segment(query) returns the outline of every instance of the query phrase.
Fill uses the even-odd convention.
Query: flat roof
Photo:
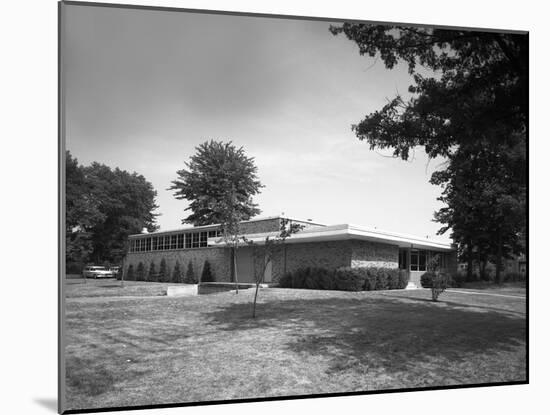
[[[287,218],[295,222],[310,223],[319,226],[304,229],[288,238],[285,243],[293,243],[316,242],[346,240],[363,240],[390,244],[405,248],[428,249],[432,250],[449,251],[454,249],[450,242],[418,236],[399,233],[361,226],[351,224],[325,225],[308,221]],[[199,230],[205,230],[219,226],[219,224],[210,225],[185,227],[180,229],[143,234],[130,235],[130,237],[145,236],[152,236],[184,231]],[[252,234],[245,234],[248,239],[260,245],[264,243],[267,236],[276,237],[279,233],[276,231]],[[226,244],[218,237],[207,238],[209,246],[222,246]],[[242,223],[271,220],[280,218],[280,215],[243,221]]]
[[[319,242],[328,241],[351,240],[363,240],[367,241],[385,243],[398,246],[402,248],[425,249],[444,251],[450,251],[455,250],[450,242],[404,234],[400,234],[382,230],[367,228],[349,224],[340,224],[316,228],[311,228],[305,229],[289,237],[285,243],[290,243]],[[250,234],[246,235],[248,239],[257,244],[263,244],[267,236],[275,237],[279,232],[268,232],[266,233]],[[208,238],[209,246],[224,245],[226,244],[218,238]]]
[[[147,235],[158,235],[178,232],[185,231],[200,230],[212,228],[221,226],[221,224],[212,224],[208,225],[192,226],[194,225],[183,226],[179,228],[161,231],[157,231],[149,233],[132,234],[128,237],[135,237]],[[239,222],[241,223],[247,223],[265,221],[283,218],[282,216],[268,216],[259,218],[251,219],[244,221]],[[322,226],[327,226],[324,224],[318,223],[307,220],[298,219],[292,218],[285,218],[292,221],[297,222],[308,223],[313,225]]]

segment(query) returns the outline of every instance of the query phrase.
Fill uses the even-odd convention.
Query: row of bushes
[[[490,279],[485,279],[481,280],[477,279],[467,279],[467,273],[460,271],[453,275],[446,275],[447,282],[447,286],[450,288],[462,287],[466,283],[470,282],[483,281],[494,281],[494,276]],[[503,272],[502,277],[502,282],[524,282],[526,279],[526,275],[516,272]],[[422,287],[427,288],[431,288],[432,286],[430,281],[432,280],[434,276],[432,272],[425,272],[421,277],[421,283]]]
[[[485,281],[489,282],[495,280],[495,272],[493,268],[487,269],[483,275],[480,275],[477,271],[473,272],[470,279],[467,274],[467,270],[459,270],[454,278],[464,282],[474,282]],[[508,271],[502,270],[502,282],[525,282],[527,278],[527,274],[512,271]]]
[[[179,283],[197,284],[199,280],[194,270],[192,262],[189,262],[185,274],[179,261],[176,261],[174,268],[171,273],[164,258],[160,262],[159,270],[157,271],[154,261],[151,262],[147,271],[143,262],[139,262],[136,268],[131,263],[127,268],[125,276],[125,280],[136,281],[166,282]],[[200,282],[211,282],[215,281],[214,275],[211,269],[210,262],[205,260],[200,278]]]
[[[358,268],[344,267],[333,270],[328,270],[324,268],[308,267],[299,269],[295,271],[287,273],[280,278],[279,282],[279,286],[285,288],[296,288],[330,290],[357,291],[386,290],[389,289],[402,289],[407,286],[409,279],[408,273],[403,270],[391,268],[382,268],[368,267]]]

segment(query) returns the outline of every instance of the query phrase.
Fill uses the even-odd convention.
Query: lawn
[[[153,293],[155,283],[128,284],[129,297],[111,296],[115,288],[87,287],[92,296],[78,296],[79,289],[71,285],[66,303],[67,319],[66,367],[67,371],[67,405],[69,409],[124,406],[356,391],[513,381],[524,381],[526,377],[526,338],[525,299],[521,297],[443,293],[438,303],[431,303],[429,290],[402,290],[359,293],[268,288],[261,291],[257,320],[250,319],[253,290],[243,290],[237,295],[231,292],[201,296],[173,298],[164,296],[137,297],[130,293],[142,284]],[[103,289],[107,296],[96,296]]]

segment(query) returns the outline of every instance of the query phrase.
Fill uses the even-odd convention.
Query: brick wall
[[[375,267],[398,268],[399,252],[398,246],[388,244],[366,241],[353,240],[351,248],[351,267]]]
[[[351,241],[327,241],[325,242],[293,243],[286,244],[277,254],[273,266],[273,281],[278,281],[278,278],[284,273],[285,267],[285,255],[284,248],[286,248],[286,272],[294,271],[300,268],[311,267],[320,267],[330,269],[335,269],[344,266],[350,266],[351,260]]]
[[[128,253],[124,261],[124,273],[126,273],[129,265],[132,264],[135,271],[139,262],[143,262],[146,272],[149,270],[150,264],[153,260],[158,271],[162,257],[166,260],[167,266],[170,273],[173,271],[176,261],[179,261],[183,274],[187,271],[188,263],[192,262],[195,273],[198,279],[200,277],[205,260],[210,262],[212,272],[216,281],[223,282],[229,282],[231,279],[231,257],[229,249],[219,248],[195,248],[197,249],[179,250],[173,250],[149,252]]]

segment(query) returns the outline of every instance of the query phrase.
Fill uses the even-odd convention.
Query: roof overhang
[[[287,244],[297,243],[333,241],[350,240],[360,240],[390,244],[402,248],[425,249],[437,251],[453,251],[453,246],[449,243],[408,235],[399,234],[373,229],[368,229],[346,224],[315,228],[310,228],[292,235],[286,241]],[[267,237],[273,238],[277,237],[278,232],[271,232],[246,235],[246,239],[255,244],[261,245],[264,244]],[[208,241],[209,246],[223,246],[228,244],[220,238],[209,238]],[[240,246],[246,246],[247,242],[241,241]]]

